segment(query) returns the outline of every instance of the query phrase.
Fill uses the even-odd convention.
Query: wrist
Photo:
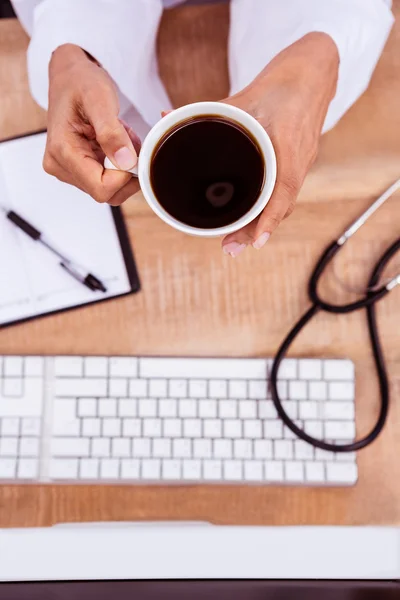
[[[50,69],[51,73],[67,70],[80,63],[88,63],[92,62],[91,58],[83,49],[76,45],[72,44],[63,44],[55,49],[52,55],[50,63]]]

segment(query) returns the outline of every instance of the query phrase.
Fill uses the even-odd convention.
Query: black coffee
[[[250,210],[257,200],[263,186],[265,177],[265,168],[262,153],[257,143],[244,128],[234,122],[215,116],[200,116],[179,124],[164,135],[153,153],[150,175],[153,191],[158,201],[172,217],[192,227],[212,229],[228,225],[236,221]]]

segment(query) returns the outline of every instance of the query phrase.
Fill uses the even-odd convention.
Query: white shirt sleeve
[[[331,129],[349,108],[366,89],[384,46],[394,21],[390,8],[392,0],[231,0],[231,24],[229,48],[229,59],[231,82],[231,93],[235,93],[247,86],[279,52],[310,32],[324,32],[331,36],[337,46],[340,57],[339,77],[336,94],[330,105],[322,132]]]
[[[156,57],[156,37],[163,9],[163,0],[13,0],[13,5],[18,16],[31,38],[28,53],[28,69],[31,91],[37,102],[46,109],[48,104],[48,67],[52,52],[59,46],[66,43],[71,43],[79,46],[96,58],[108,72],[118,86],[122,103],[121,112],[126,111],[131,104],[137,109],[144,120],[151,125],[160,119],[160,111],[169,109],[171,104],[159,76]]]

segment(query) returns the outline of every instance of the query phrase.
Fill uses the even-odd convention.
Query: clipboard
[[[140,290],[140,282],[132,249],[121,209],[98,204],[86,194],[74,187],[59,181],[44,172],[42,162],[46,140],[46,131],[41,131],[0,141],[0,205],[15,211],[45,234],[58,248],[106,282],[107,292],[93,292],[72,278],[60,267],[57,258],[18,229],[0,211],[0,329],[9,326],[135,293]]]

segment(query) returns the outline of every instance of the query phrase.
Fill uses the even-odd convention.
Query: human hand
[[[222,243],[223,251],[236,258],[249,244],[258,249],[263,247],[280,222],[292,213],[297,197],[306,175],[316,158],[321,131],[330,102],[334,96],[338,77],[339,57],[336,45],[330,37],[323,33],[310,33],[277,55],[253,82],[241,92],[222,101],[243,109],[257,119],[269,134],[274,147],[277,159],[277,178],[274,191],[265,209],[257,219],[242,229],[225,237]]]
[[[47,142],[43,164],[45,171],[61,180],[77,187],[89,194],[98,202],[118,206],[139,189],[138,180],[125,171],[135,166],[140,146],[140,140],[129,127],[118,119],[119,107],[118,97],[115,85],[107,73],[79,47],[68,44],[58,48],[54,53],[49,67],[49,101]],[[120,171],[104,169],[103,164],[106,155]]]

